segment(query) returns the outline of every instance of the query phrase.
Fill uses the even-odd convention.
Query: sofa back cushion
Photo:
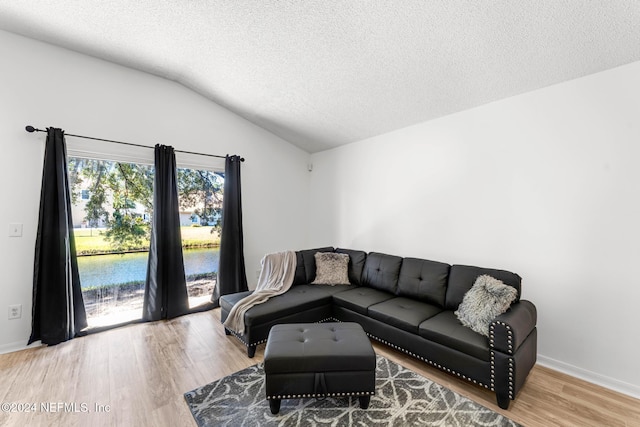
[[[366,252],[357,250],[338,248],[334,251],[337,253],[343,253],[348,254],[350,258],[349,262],[348,273],[350,284],[361,285],[362,275],[363,270],[366,259]]]
[[[514,273],[508,271],[470,266],[457,265],[453,265],[450,270],[446,294],[445,308],[451,310],[456,310],[462,301],[464,296],[471,288],[479,276],[484,275],[488,275],[503,282],[505,284],[514,287],[517,291],[517,296],[514,302],[519,300],[521,289],[521,277]]]
[[[314,281],[316,272],[315,253],[318,252],[334,252],[334,247],[324,247],[322,248],[296,251],[296,268],[293,285],[308,284]]]
[[[402,265],[399,273],[398,286],[396,294],[401,297],[405,297],[436,305],[444,308],[450,264],[414,258],[403,258]]]
[[[362,285],[376,289],[392,293],[396,292],[399,273],[402,262],[401,257],[372,252],[367,255],[362,275]]]

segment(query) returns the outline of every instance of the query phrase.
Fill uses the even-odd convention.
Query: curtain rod
[[[76,137],[81,138],[100,141],[108,142],[126,145],[138,147],[145,148],[153,149],[155,147],[144,145],[125,142],[92,137],[73,134],[69,134],[65,133],[66,136]],[[212,157],[221,158],[226,158],[226,156],[215,155],[211,154],[201,153],[188,151],[178,150],[176,148],[175,152]],[[48,132],[45,130],[39,129],[29,125],[28,124],[25,128],[26,131],[31,133],[36,132]],[[240,161],[243,162],[246,160],[240,156]]]

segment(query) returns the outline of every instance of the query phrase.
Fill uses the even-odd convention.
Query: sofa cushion
[[[348,271],[349,261],[349,255],[347,254],[330,252],[318,252],[315,254],[316,268],[316,274],[312,284],[341,285],[348,285],[349,283]]]
[[[366,287],[357,287],[357,288],[337,293],[333,295],[334,304],[354,311],[363,315],[367,315],[367,310],[369,306],[376,304],[389,299],[394,298],[394,295],[386,292]]]
[[[456,310],[462,301],[465,295],[471,288],[478,277],[485,274],[495,278],[510,286],[514,287],[518,292],[515,302],[520,299],[521,277],[514,273],[508,271],[469,266],[457,265],[453,265],[450,270],[445,302],[445,308],[449,310]]]
[[[247,296],[251,295],[254,291],[245,291],[242,292],[224,295],[220,297],[219,302],[221,309],[221,322],[225,323],[224,322],[229,313],[234,305],[239,301]]]
[[[418,326],[425,320],[441,312],[442,308],[426,303],[402,297],[397,297],[377,304],[373,305],[368,308],[368,315],[372,318],[414,334],[418,334]]]
[[[331,303],[332,296],[325,288],[315,285],[299,285],[289,289],[286,293],[270,298],[265,302],[252,307],[245,313],[245,324],[248,328],[253,325],[261,325],[282,317]]]
[[[444,307],[447,284],[450,266],[449,264],[421,259],[413,258],[404,258],[400,270],[396,295],[410,298]]]
[[[396,292],[397,285],[402,258],[401,257],[373,252],[368,254],[365,263],[362,278],[362,284],[365,286],[392,293]]]
[[[452,311],[444,311],[426,320],[419,325],[419,335],[427,339],[453,349],[488,362],[490,358],[489,343],[487,338],[462,325],[455,315]]]
[[[316,271],[315,256],[315,252],[334,252],[334,247],[325,247],[323,248],[312,249],[306,250],[296,251],[296,269],[294,277],[293,285],[308,284],[312,282],[315,278]]]
[[[498,316],[506,312],[517,295],[517,290],[488,275],[481,275],[477,279],[473,286],[465,295],[462,302],[454,313],[463,325],[485,336],[489,337],[489,324]]]
[[[351,284],[360,285],[362,277],[362,273],[366,258],[366,252],[358,250],[354,250],[338,248],[334,251],[337,253],[344,253],[348,254],[350,258],[349,265],[348,276],[349,274],[349,280]]]

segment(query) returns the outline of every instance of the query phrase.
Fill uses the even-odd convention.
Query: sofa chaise
[[[533,303],[520,299],[521,279],[517,274],[502,270],[450,264],[415,258],[407,258],[379,253],[329,247],[296,251],[296,270],[293,284],[288,291],[248,310],[244,315],[245,329],[243,334],[224,329],[227,335],[232,333],[246,345],[248,357],[254,357],[256,345],[266,342],[271,327],[277,324],[337,321],[360,323],[369,337],[445,371],[495,392],[499,407],[508,409],[510,401],[514,399],[536,361],[537,348],[536,309]],[[455,313],[467,293],[481,275],[488,275],[515,289],[517,293],[507,311],[490,321],[487,337],[462,324]],[[348,254],[348,284],[332,286],[312,283],[316,275],[316,253],[329,253]],[[221,320],[223,324],[234,305],[252,291],[225,295],[220,298]]]

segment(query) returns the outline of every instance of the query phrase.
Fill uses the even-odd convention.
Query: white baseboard
[[[564,362],[560,361],[538,354],[537,359],[537,363],[543,366],[581,379],[594,384],[625,394],[640,400],[640,386],[628,383],[606,376],[577,367]]]
[[[30,348],[38,347],[42,344],[39,340],[27,346],[25,341],[21,341],[0,345],[0,354],[4,354],[19,351]]]

